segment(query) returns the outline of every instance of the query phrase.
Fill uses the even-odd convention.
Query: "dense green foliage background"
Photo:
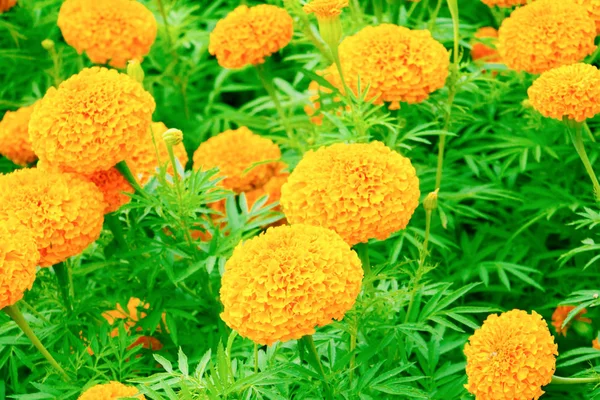
[[[281,145],[285,160],[293,167],[305,150],[336,141],[381,140],[411,159],[417,169],[423,197],[434,189],[438,139],[449,116],[449,139],[438,209],[434,214],[427,268],[417,273],[426,215],[420,206],[407,229],[384,241],[369,244],[374,272],[364,280],[376,282],[376,291],[361,294],[355,307],[343,321],[317,331],[315,340],[336,398],[357,399],[409,398],[444,399],[466,398],[463,345],[488,313],[516,308],[539,311],[548,321],[558,303],[586,306],[593,322],[589,330],[571,330],[566,338],[556,337],[559,345],[558,373],[568,376],[589,369],[599,372],[600,351],[590,348],[600,323],[594,293],[600,286],[598,274],[600,215],[589,181],[563,127],[522,104],[534,76],[504,70],[501,65],[483,67],[470,61],[469,50],[473,33],[479,26],[496,26],[501,15],[475,0],[459,1],[461,65],[448,81],[456,91],[455,102],[449,107],[447,86],[420,105],[403,105],[398,112],[361,103],[370,138],[357,137],[350,118],[332,115],[322,127],[311,125],[302,108],[309,103],[307,87],[315,72],[328,64],[306,36],[305,23],[317,35],[316,20],[304,16],[297,0],[284,1],[297,22],[293,42],[267,62],[282,102],[292,119],[297,141],[288,142],[273,105],[252,68],[236,71],[223,70],[207,52],[210,30],[240,2],[235,0],[165,0],[168,30],[155,1],[144,1],[159,21],[159,36],[144,64],[146,87],[158,102],[154,120],[182,130],[190,156],[203,140],[224,130],[244,125]],[[25,300],[30,307],[21,307],[37,334],[73,378],[69,383],[61,381],[7,317],[0,314],[0,398],[35,399],[76,399],[83,387],[109,380],[136,382],[149,399],[315,399],[323,397],[322,381],[313,366],[301,361],[296,341],[259,349],[259,373],[254,373],[253,343],[234,335],[219,319],[220,304],[207,293],[208,284],[217,289],[225,260],[240,240],[258,233],[263,222],[281,217],[268,208],[245,213],[237,210],[232,197],[229,204],[230,225],[198,250],[177,235],[167,236],[162,229],[184,219],[190,223],[208,210],[203,206],[221,194],[208,194],[210,174],[187,174],[188,195],[180,202],[166,185],[155,184],[156,200],[137,198],[119,213],[127,245],[117,242],[108,228],[95,246],[67,263],[72,275],[74,306],[70,312],[60,297],[53,270],[43,269]],[[60,60],[60,78],[64,79],[91,63],[64,43],[56,23],[60,0],[19,0],[19,6],[0,16],[0,113],[33,103],[54,83],[53,61],[40,44],[44,38],[54,39]],[[355,13],[343,12],[344,34],[353,34],[366,25],[389,21],[414,28],[428,28],[449,50],[453,46],[452,23],[445,1],[423,0],[415,5],[401,0],[361,0]],[[166,345],[157,355],[138,347],[126,350],[137,338],[123,333],[113,339],[101,314],[134,296],[145,300],[152,308],[139,325]],[[600,392],[590,387],[547,388],[546,399],[594,398]],[[350,332],[357,333],[356,366],[350,374]],[[599,144],[586,140],[592,165],[598,160]],[[0,157],[0,171],[7,172],[17,167]],[[95,355],[89,356],[83,338],[88,340]],[[599,121],[588,122],[596,137]],[[411,298],[416,299],[409,316],[406,311]],[[441,11],[432,19],[439,2]]]

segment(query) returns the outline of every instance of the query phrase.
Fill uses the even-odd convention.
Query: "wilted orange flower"
[[[154,99],[139,83],[126,75],[106,68],[93,67],[82,71],[62,83],[58,89],[50,88],[42,100],[36,104],[29,125],[29,132],[35,153],[47,164],[65,171],[90,174],[100,170],[108,170],[117,163],[128,157],[141,135],[145,135],[151,123],[151,116],[155,107]]]
[[[531,315],[521,310],[513,310],[499,315],[493,314],[488,317],[483,324],[469,339],[464,350],[467,360],[466,370],[469,382],[464,387],[478,399],[504,399],[508,400],[521,399],[538,399],[544,392],[541,387],[550,383],[555,370],[557,347],[546,323],[540,315],[533,311]]]
[[[531,105],[544,116],[560,120],[564,117],[580,122],[592,117],[600,112],[600,71],[593,65],[580,63],[561,67],[544,72],[531,86],[528,90],[528,94]]]
[[[600,33],[600,0],[575,0],[576,3],[583,6],[587,11],[591,18],[595,21],[597,33]]]
[[[17,4],[17,0],[0,0],[0,13],[4,12],[8,10]]]
[[[0,220],[15,217],[34,235],[41,258],[40,266],[47,267],[63,261],[70,257],[80,253],[99,237],[102,229],[105,204],[102,195],[93,183],[76,174],[65,174],[38,168],[18,170],[0,177]]]
[[[25,291],[31,289],[36,275],[36,267],[40,258],[36,243],[32,233],[22,226],[15,220],[9,220],[3,217],[0,222],[0,309],[13,305],[17,302],[22,299]]]
[[[374,99],[375,104],[390,102],[389,108],[393,110],[400,107],[400,102],[415,103],[421,102],[428,98],[429,94],[443,87],[449,71],[449,54],[442,44],[433,39],[428,30],[413,30],[391,24],[382,24],[376,27],[367,26],[356,34],[345,38],[340,45],[339,52],[344,78],[347,84],[353,91],[357,92],[359,76],[361,92],[370,85],[367,99]]]
[[[114,381],[112,381],[106,384],[98,384],[88,389],[81,394],[78,400],[115,400],[123,398],[134,397],[142,400],[146,399],[144,395],[140,394],[138,389],[133,386],[127,386],[121,383]]]
[[[333,319],[340,320],[353,305],[360,291],[363,272],[358,256],[336,233],[328,229],[300,224],[270,228],[264,233],[238,245],[226,264],[220,293],[224,308],[220,318],[241,335],[263,345],[270,345],[277,341],[286,341],[315,333],[315,327],[329,324]]]
[[[37,157],[33,151],[28,131],[28,126],[31,115],[33,111],[33,105],[20,108],[13,112],[7,111],[0,123],[0,154],[11,160],[13,163],[24,166],[35,161]]]
[[[173,174],[174,172],[169,160],[169,156],[167,147],[162,137],[163,133],[169,129],[161,122],[153,122],[148,132],[139,138],[127,160],[129,165],[135,173],[142,185],[147,184],[153,175],[154,176],[159,167],[168,163],[167,173]],[[188,161],[188,156],[183,143],[173,146],[174,155],[184,169]]]
[[[348,7],[348,0],[312,0],[302,8],[308,14],[314,13],[318,18],[331,18],[340,15],[342,11],[342,9]]]
[[[211,55],[215,55],[219,64],[224,68],[237,69],[250,65],[264,64],[265,58],[278,51],[289,43],[293,34],[293,20],[286,10],[272,5],[263,4],[252,7],[242,5],[238,7],[217,23],[215,28],[210,35],[209,51]]]
[[[540,73],[564,65],[572,64],[581,61],[595,50],[594,40],[596,36],[596,28],[595,23],[584,8],[576,4],[571,0],[538,0],[512,12],[511,16],[503,21],[499,30],[498,49],[503,62],[512,69],[532,73]]]
[[[88,177],[102,193],[105,205],[104,213],[107,214],[118,210],[123,205],[127,204],[132,198],[125,193],[134,193],[134,190],[125,177],[115,168],[112,168],[106,171],[98,171]]]
[[[321,125],[323,120],[323,116],[316,113],[322,108],[322,96],[331,94],[332,90],[328,87],[322,86],[316,81],[311,81],[308,88],[311,95],[308,99],[314,104],[305,106],[304,109],[305,113],[310,117],[311,122],[317,125]],[[345,93],[344,87],[340,77],[338,69],[335,64],[330,66],[323,71],[317,71],[317,74],[321,76],[334,87],[338,89],[341,93]],[[331,99],[335,103],[342,101],[337,95]]]
[[[554,327],[557,334],[562,335],[566,337],[568,329],[571,325],[573,320],[563,328],[562,327],[563,322],[565,321],[569,314],[576,306],[558,306],[553,313],[552,318],[552,324]],[[582,316],[588,312],[584,307],[575,317],[574,320],[575,320],[587,323],[592,323],[591,319]]]
[[[484,43],[480,41],[475,41],[472,45],[471,54],[472,60],[479,60],[490,63],[496,63],[501,62],[501,58],[499,55],[497,50]],[[498,36],[498,32],[495,28],[491,27],[483,27],[478,29],[474,36],[476,38],[490,38],[494,39],[493,41],[494,45]]]
[[[507,8],[519,5],[524,5],[528,3],[528,0],[481,0],[482,2],[490,7],[496,6],[499,7],[503,7]]]
[[[406,227],[419,202],[419,182],[416,172],[409,159],[390,149],[380,142],[376,141],[366,144],[348,144],[340,143],[307,152],[289,177],[287,182],[282,188],[281,206],[290,224],[301,223],[324,227],[334,230],[351,245],[367,241],[371,238],[386,239],[393,233]]]
[[[206,170],[217,167],[220,171],[219,175],[226,178],[220,183],[224,188],[232,190],[237,193],[244,192],[261,187],[281,169],[278,161],[281,156],[280,148],[269,139],[253,133],[245,126],[238,129],[225,131],[203,142],[196,151],[193,157],[195,169],[202,169]],[[257,163],[261,164],[252,167]]]
[[[66,42],[77,50],[81,54],[84,50],[93,63],[102,64],[108,63],[112,66],[118,68],[124,68],[129,60],[136,60],[141,62],[144,56],[148,54],[157,34],[157,24],[153,14],[143,4],[133,0],[104,0],[100,1],[80,0],[66,0],[61,7],[58,17],[58,25]]]

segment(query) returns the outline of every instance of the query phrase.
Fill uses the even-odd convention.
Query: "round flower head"
[[[151,122],[151,116],[155,107],[154,99],[140,84],[126,75],[104,68],[94,67],[86,69],[62,83],[58,89],[50,88],[44,97],[36,105],[29,124],[29,132],[35,152],[41,160],[52,166],[66,171],[90,174],[100,170],[107,170],[128,156],[141,135],[146,134]]]
[[[479,60],[490,63],[497,63],[502,61],[499,55],[497,50],[484,43],[480,41],[473,41],[471,52],[471,56],[473,60]],[[474,36],[477,39],[487,38],[491,38],[493,43],[497,42],[498,32],[495,28],[491,27],[483,27],[478,29]]]
[[[528,90],[528,94],[531,105],[544,116],[560,120],[565,117],[580,122],[592,117],[600,112],[600,71],[594,66],[587,64],[580,63],[561,67],[544,72],[531,86]]]
[[[215,28],[210,35],[209,50],[210,54],[216,56],[218,62],[223,68],[238,69],[250,65],[262,64],[267,57],[278,51],[289,43],[293,34],[293,20],[286,10],[272,5],[264,4],[251,7],[243,5],[238,7],[217,23]]]
[[[357,93],[359,77],[361,92],[369,85],[368,99],[374,99],[375,104],[390,102],[389,109],[396,109],[400,107],[399,102],[416,103],[422,102],[433,92],[443,87],[449,71],[449,54],[442,44],[433,39],[428,30],[412,30],[392,24],[382,24],[376,27],[368,26],[357,33],[344,39],[340,45],[339,51],[344,77],[351,89]]]
[[[104,0],[100,1],[86,0],[66,0],[61,7],[58,17],[58,25],[66,42],[77,50],[80,54],[85,51],[92,63],[102,64],[108,63],[115,68],[124,68],[129,60],[141,61],[148,53],[157,36],[157,23],[152,13],[142,4],[134,0]]]
[[[40,266],[47,267],[63,261],[72,256],[80,253],[99,237],[102,227],[105,206],[102,195],[93,183],[76,174],[67,174],[38,168],[18,170],[0,177],[0,220],[15,217],[30,230],[36,241],[41,258]]]
[[[118,210],[121,206],[130,202],[131,198],[125,193],[134,193],[134,190],[125,177],[115,168],[112,168],[106,171],[99,171],[88,176],[88,179],[93,182],[102,193],[105,205],[104,213],[107,214]]]
[[[17,4],[17,0],[0,0],[0,13],[7,11],[11,8]]]
[[[333,319],[340,320],[353,305],[360,291],[363,272],[358,256],[336,233],[328,229],[300,224],[270,228],[263,234],[238,245],[225,266],[220,294],[224,307],[221,317],[233,330],[259,344],[270,345],[277,341],[286,341],[313,334],[316,326],[323,326],[331,323]]]
[[[533,73],[540,73],[564,65],[572,64],[581,61],[595,50],[594,40],[596,36],[596,28],[595,23],[584,8],[576,4],[571,0],[539,0],[515,10],[510,17],[504,20],[499,30],[498,49],[503,62],[511,69]]]
[[[343,8],[348,7],[349,0],[313,0],[304,6],[303,10],[308,14],[314,13],[318,18],[330,18],[335,17],[341,14]]]
[[[138,389],[132,386],[127,386],[121,383],[114,381],[112,381],[106,384],[98,384],[88,389],[81,394],[78,400],[117,400],[117,399],[133,397],[141,400],[145,400],[145,396],[140,394]]]
[[[262,187],[280,169],[280,165],[277,161],[282,156],[279,147],[269,139],[253,133],[246,127],[240,127],[239,129],[226,131],[209,139],[201,144],[193,156],[194,168],[206,170],[218,167],[221,175],[226,178],[220,183],[224,188],[232,190],[237,193],[243,192]],[[264,163],[254,166],[254,164],[263,162],[273,160],[273,162]]]
[[[130,166],[137,176],[142,185],[147,184],[151,178],[155,175],[159,167],[164,165],[168,165],[167,172],[172,175],[174,172],[169,160],[169,156],[167,147],[162,137],[163,133],[169,129],[161,122],[154,122],[146,134],[142,135],[137,141],[127,160]],[[172,147],[174,155],[184,169],[188,161],[188,155],[182,142]]]
[[[10,220],[3,218],[0,222],[0,309],[13,305],[22,298],[25,291],[31,289],[36,276],[36,267],[40,258],[35,240],[30,232],[15,220]]]
[[[568,315],[576,306],[558,306],[553,313],[552,318],[552,325],[555,329],[556,333],[560,335],[567,336],[567,332],[573,321],[569,322],[564,328],[562,326]],[[582,316],[588,312],[584,307],[574,318],[574,320],[586,323],[592,323],[591,319]]]
[[[600,0],[575,0],[575,4],[576,3],[584,7],[587,11],[591,18],[595,21],[597,33],[600,33]]]
[[[13,112],[7,111],[0,123],[0,154],[11,160],[13,163],[24,166],[35,161],[37,157],[33,151],[28,131],[28,125],[34,106],[23,107]]]
[[[509,8],[515,6],[528,4],[528,0],[481,0],[482,2],[490,7],[496,6],[498,7]]]
[[[550,383],[555,370],[557,347],[546,323],[540,315],[533,311],[531,315],[522,310],[513,310],[499,315],[489,315],[480,329],[476,330],[467,343],[464,350],[467,360],[466,372],[468,377],[468,382],[464,387],[478,399],[504,399],[508,400],[519,399],[538,399],[544,392],[541,387]]]
[[[380,142],[375,141],[367,144],[345,144],[341,143],[307,152],[289,177],[287,182],[282,188],[281,204],[286,217],[291,224],[302,223],[329,228],[335,231],[350,245],[366,242],[371,238],[386,239],[393,233],[406,227],[419,202],[419,182],[416,172],[409,159],[390,149]]]

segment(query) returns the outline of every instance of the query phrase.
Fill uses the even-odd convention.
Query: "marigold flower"
[[[341,14],[343,8],[347,8],[349,4],[348,0],[313,0],[304,6],[303,10],[308,14],[314,13],[318,18],[330,18],[335,17]]]
[[[130,202],[131,198],[125,193],[134,193],[134,190],[125,177],[115,168],[112,168],[106,171],[99,171],[87,177],[91,180],[102,193],[105,205],[104,213],[107,214],[118,210],[121,206]]]
[[[25,291],[31,289],[36,275],[36,267],[40,258],[36,243],[32,233],[20,225],[18,221],[14,220],[8,220],[3,217],[0,223],[0,309],[13,305],[17,302],[22,299]]]
[[[552,318],[552,323],[558,335],[562,335],[566,337],[568,329],[571,325],[573,320],[563,328],[562,327],[563,322],[565,321],[569,314],[576,306],[558,306],[553,313]],[[588,323],[592,323],[591,319],[582,316],[588,312],[584,307],[575,317],[574,320],[583,322]]]
[[[251,208],[257,200],[263,196],[267,195],[268,197],[266,204],[271,204],[275,202],[280,200],[281,196],[281,190],[282,186],[286,183],[290,173],[279,171],[261,187],[250,191],[246,193],[246,198],[248,203],[248,207]],[[286,167],[282,162],[282,169]]]
[[[528,90],[528,94],[531,105],[544,116],[560,120],[565,117],[580,122],[592,117],[600,112],[600,71],[594,66],[582,63],[578,63],[553,69],[543,73],[531,86]]]
[[[238,129],[225,131],[203,142],[196,151],[193,157],[195,169],[209,169],[219,167],[219,175],[225,177],[221,182],[222,186],[237,193],[245,192],[261,187],[280,170],[279,160],[281,156],[280,148],[269,139],[253,133],[245,126]],[[258,163],[262,164],[252,166]]]
[[[592,342],[592,347],[598,350],[600,350],[600,341],[599,343],[598,338],[595,338]]]
[[[15,217],[34,235],[41,258],[40,266],[47,267],[63,261],[72,256],[80,253],[99,237],[102,229],[105,204],[102,195],[93,183],[76,174],[66,174],[37,168],[19,170],[0,177],[0,220]]]
[[[142,400],[146,399],[144,395],[140,394],[138,389],[133,386],[127,386],[121,383],[114,381],[112,381],[106,384],[98,384],[88,389],[79,396],[78,400],[116,400],[125,397],[134,397]]]
[[[28,131],[28,126],[31,115],[33,111],[33,105],[20,108],[13,112],[7,111],[0,123],[0,154],[11,160],[13,163],[24,166],[35,161],[37,157],[33,151]]]
[[[17,4],[17,0],[0,0],[0,13],[7,11],[11,8]]]
[[[596,36],[596,27],[594,22],[583,7],[576,4],[571,0],[538,0],[512,12],[511,16],[503,21],[499,30],[498,51],[504,63],[514,70],[532,73],[540,73],[564,65],[576,63],[581,61],[595,50],[594,40]]]
[[[587,11],[591,18],[595,21],[597,33],[600,33],[600,0],[575,0],[575,4],[576,3],[584,7]]]
[[[479,60],[490,63],[497,63],[501,62],[501,58],[499,55],[497,50],[493,48],[486,44],[479,41],[473,41],[471,52],[471,56],[474,61]],[[486,38],[492,38],[494,45],[497,40],[498,32],[495,28],[491,27],[483,27],[478,29],[474,35],[474,37],[479,39]]]
[[[546,323],[540,315],[533,311],[531,315],[521,310],[513,310],[500,315],[492,314],[486,319],[481,327],[469,339],[464,350],[467,360],[466,370],[469,382],[464,387],[478,399],[538,399],[544,392],[541,387],[550,383],[555,370],[557,347]]]
[[[367,144],[336,144],[306,153],[282,188],[281,206],[290,224],[302,223],[329,228],[337,232],[350,245],[367,241],[371,238],[385,240],[393,233],[406,227],[419,202],[419,182],[416,172],[409,159],[390,149],[380,142],[375,141]]]
[[[429,94],[443,87],[449,72],[449,54],[442,44],[433,39],[428,30],[413,30],[391,24],[382,24],[377,27],[367,26],[356,34],[345,38],[340,45],[339,52],[344,78],[348,86],[357,94],[359,81],[362,92],[369,85],[368,99],[373,99],[375,104],[390,102],[389,109],[399,109],[400,102],[419,103],[428,98]]]
[[[90,174],[100,170],[107,170],[127,157],[135,147],[140,137],[147,132],[155,106],[154,99],[140,84],[126,75],[105,68],[93,67],[82,71],[62,83],[58,89],[50,88],[42,100],[36,104],[29,125],[29,132],[34,151],[41,160],[64,171]]]
[[[528,3],[528,0],[481,0],[482,2],[490,7],[496,6],[499,7],[508,8],[519,5],[524,5]]]
[[[328,229],[300,224],[270,228],[264,233],[238,245],[226,264],[220,293],[224,308],[221,318],[241,335],[263,345],[270,345],[277,341],[286,341],[315,333],[315,327],[329,324],[333,319],[340,320],[353,305],[360,291],[363,272],[358,256],[336,233]]]
[[[293,20],[286,10],[272,5],[263,4],[252,7],[248,7],[244,5],[239,6],[216,24],[215,29],[210,33],[209,51],[211,55],[215,55],[219,64],[224,68],[237,69],[250,65],[264,64],[265,58],[278,51],[289,43],[293,34]]]
[[[115,68],[125,68],[128,60],[136,60],[141,62],[144,56],[148,54],[157,34],[157,23],[152,13],[143,4],[133,0],[104,0],[100,1],[80,0],[66,0],[61,7],[58,17],[58,25],[66,42],[75,48],[79,54],[85,51],[92,63],[103,64],[108,63]]]

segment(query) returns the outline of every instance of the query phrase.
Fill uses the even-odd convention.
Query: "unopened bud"
[[[437,209],[438,203],[438,193],[439,189],[434,190],[436,191],[431,192],[428,194],[423,202],[424,207],[426,211],[432,211],[436,209]]]
[[[144,72],[138,60],[131,60],[128,62],[127,69],[127,75],[141,84],[142,84],[145,76]]]
[[[44,39],[41,43],[42,47],[46,50],[49,51],[53,49],[55,45],[54,41],[50,39]]]
[[[171,128],[164,132],[162,136],[163,139],[166,144],[171,146],[175,146],[181,143],[183,139],[183,135],[182,131],[177,129]]]
[[[524,108],[532,108],[532,107],[531,103],[529,99],[525,99],[521,102],[521,106]]]

